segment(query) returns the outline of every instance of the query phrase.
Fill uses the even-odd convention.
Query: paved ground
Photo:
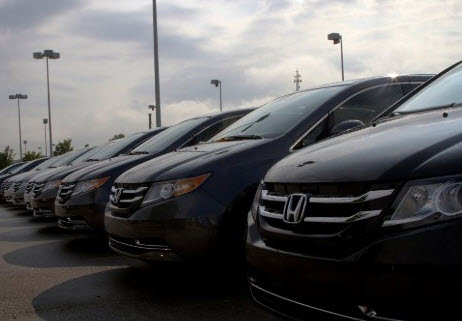
[[[105,237],[88,234],[76,234],[59,229],[54,220],[45,221],[34,219],[29,212],[6,205],[0,205],[0,320],[77,320],[81,321],[98,320],[278,320],[277,317],[253,304],[249,298],[245,280],[206,272],[201,269],[178,265],[152,265],[120,256],[109,251]]]

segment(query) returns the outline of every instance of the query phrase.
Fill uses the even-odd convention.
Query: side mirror
[[[331,129],[329,134],[331,135],[331,136],[345,131],[353,128],[365,126],[365,125],[362,121],[358,120],[347,120],[337,124]]]

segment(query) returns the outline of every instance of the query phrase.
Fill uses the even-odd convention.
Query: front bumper
[[[60,219],[60,227],[67,229],[72,229],[79,230],[88,227],[100,231],[104,231],[104,215],[107,202],[109,198],[110,191],[110,187],[103,186],[98,189],[81,195],[73,196],[62,204],[58,198],[55,203],[55,215]]]
[[[111,206],[107,207],[105,215],[105,228],[110,237],[110,247],[114,250],[125,255],[149,261],[174,261],[180,259],[193,260],[213,257],[220,245],[220,235],[225,208],[202,190],[198,189],[192,193],[157,204],[139,208],[135,212],[125,214],[117,213]]]
[[[251,291],[256,301],[269,308],[290,316],[303,319],[319,314],[363,320],[372,320],[375,313],[380,317],[404,320],[427,320],[445,319],[443,315],[450,316],[449,310],[451,299],[459,297],[458,290],[462,284],[460,269],[462,262],[462,237],[460,232],[462,228],[462,220],[455,220],[441,224],[382,236],[375,241],[349,256],[339,259],[334,259],[297,252],[290,252],[283,249],[269,246],[260,236],[253,218],[249,214],[246,253]],[[368,313],[363,313],[359,307],[367,307]]]
[[[20,205],[22,206],[26,205],[25,201],[24,196],[25,189],[19,189],[19,190],[13,193],[12,194],[12,203],[16,205]]]
[[[54,189],[52,190],[48,190],[38,195],[36,195],[32,194],[30,201],[31,206],[35,213],[39,216],[42,214],[54,214],[55,210],[55,206],[54,205],[57,194],[58,189]]]

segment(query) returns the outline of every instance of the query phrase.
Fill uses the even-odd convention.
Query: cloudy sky
[[[346,79],[394,73],[435,73],[461,59],[462,35],[462,1],[435,0],[213,0],[158,0],[161,96],[163,124],[170,125],[192,116],[218,110],[218,90],[210,85],[210,79],[217,78],[223,81],[224,109],[261,105],[270,99],[294,90],[293,75],[297,68],[302,75],[302,88],[340,80],[339,47],[326,40],[326,34],[337,31],[343,35]],[[147,128],[148,106],[154,102],[152,22],[152,0],[0,0],[0,109],[0,148],[10,144],[19,155],[17,108],[15,102],[8,100],[8,94],[23,93],[30,96],[22,105],[23,139],[28,140],[28,151],[44,144],[43,118],[47,118],[46,74],[45,61],[32,59],[32,52],[51,48],[61,53],[61,59],[50,62],[54,142],[71,137],[76,148],[86,144],[101,144],[118,132],[128,134]]]

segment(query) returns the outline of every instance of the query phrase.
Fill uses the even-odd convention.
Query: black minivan
[[[104,231],[104,214],[114,180],[122,173],[135,166],[181,147],[195,145],[202,141],[206,140],[253,110],[250,107],[218,113],[217,112],[188,119],[168,128],[168,129],[137,147],[128,154],[112,158],[68,175],[62,182],[55,204],[56,215],[59,219],[59,226],[64,229],[77,230],[90,227],[97,230]],[[136,191],[132,191],[129,198],[136,200],[138,196]],[[97,184],[103,180],[104,184]]]
[[[269,308],[300,319],[333,316],[341,316],[356,320],[435,320],[460,319],[459,306],[461,285],[462,238],[462,62],[446,70],[419,88],[365,128],[347,133],[319,143],[283,159],[271,168],[260,185],[248,216],[247,257],[251,290],[255,299]]]
[[[276,99],[245,116],[205,143],[181,149],[137,166],[121,175],[115,182],[105,218],[105,226],[110,238],[110,247],[123,254],[146,260],[166,260],[219,258],[215,254],[233,260],[243,248],[246,216],[260,181],[272,165],[293,151],[300,149],[349,126],[355,126],[369,121],[431,76],[425,75],[410,75],[393,78],[381,77],[337,83],[290,94]]]

